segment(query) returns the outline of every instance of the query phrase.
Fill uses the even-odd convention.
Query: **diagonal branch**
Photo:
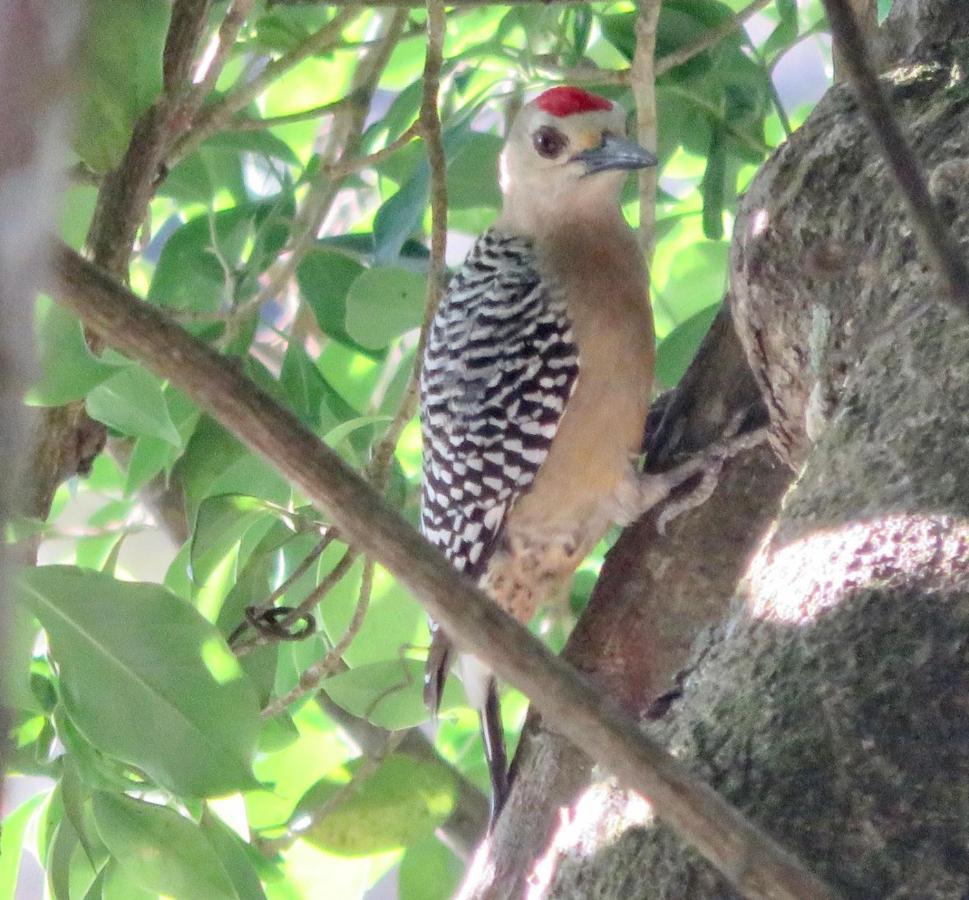
[[[215,352],[63,244],[56,249],[52,296],[77,314],[116,349],[140,361],[188,395],[255,452],[264,457],[331,518],[351,544],[385,566],[456,639],[462,649],[480,657],[503,678],[526,693],[548,724],[631,787],[649,798],[658,816],[717,867],[739,890],[754,898],[830,898],[835,894],[787,852],[655,742],[642,734],[636,722],[608,698],[602,697],[582,675],[491,602],[482,591],[463,578],[356,473],[292,414]]]
[[[949,302],[969,315],[969,270],[962,252],[951,236],[930,194],[916,158],[895,117],[869,61],[864,38],[847,0],[823,0],[836,48],[874,138],[902,194],[923,250],[944,280]]]

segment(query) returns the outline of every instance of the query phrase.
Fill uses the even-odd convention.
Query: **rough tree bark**
[[[832,88],[808,121],[759,173],[738,216],[732,258],[732,314],[769,411],[774,450],[798,475],[740,586],[709,592],[698,574],[692,607],[674,595],[673,618],[691,608],[724,621],[704,634],[669,711],[644,727],[847,897],[963,897],[969,895],[969,514],[969,321],[944,302],[938,281],[923,261],[900,199],[870,139],[849,87]],[[480,857],[464,894],[479,897],[520,897],[529,883],[546,896],[567,898],[718,898],[736,896],[719,875],[654,819],[647,803],[605,779],[593,784],[555,831],[542,860],[534,853],[557,820],[555,809],[585,781],[581,758],[562,749],[562,741],[535,728],[521,755],[516,793],[528,802],[514,804]],[[896,59],[882,82],[962,249],[969,246],[969,82],[966,77],[969,18],[959,0],[897,0],[880,49],[880,59]],[[659,644],[667,667],[683,648],[682,634],[666,647],[667,621],[654,562],[664,553],[680,567],[688,558],[657,539],[648,522],[625,534],[605,568],[596,596],[642,644],[623,700],[641,705],[664,687],[644,677]],[[755,462],[738,459],[709,505],[681,524],[686,541],[736,507],[715,505],[739,485],[737,471]],[[590,651],[605,686],[615,650],[606,640]],[[655,615],[654,634],[639,623]]]

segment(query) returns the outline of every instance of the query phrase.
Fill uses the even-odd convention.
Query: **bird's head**
[[[656,157],[626,136],[626,113],[620,106],[605,98],[576,87],[560,86],[547,90],[522,108],[512,126],[500,157],[499,171],[505,214],[526,230],[551,215],[586,215],[592,218],[616,211],[620,191],[628,171],[657,164]],[[521,221],[523,217],[536,222]]]

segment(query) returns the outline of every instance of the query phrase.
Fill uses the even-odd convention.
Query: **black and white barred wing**
[[[564,302],[539,276],[529,242],[490,230],[479,238],[460,271],[455,276],[433,322],[424,357],[421,384],[421,403],[424,461],[421,520],[424,536],[441,549],[457,568],[478,579],[494,549],[507,511],[519,496],[526,492],[545,459],[577,377],[580,362]]]

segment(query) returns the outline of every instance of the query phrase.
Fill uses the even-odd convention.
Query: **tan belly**
[[[651,391],[654,355],[652,321],[646,297],[645,275],[640,270],[621,272],[606,308],[592,309],[580,295],[570,305],[581,362],[576,387],[563,415],[548,454],[529,491],[515,502],[505,521],[504,543],[491,562],[481,584],[502,607],[522,621],[530,619],[538,607],[566,585],[575,569],[618,517],[617,494],[632,472],[635,458],[639,455]],[[581,294],[589,279],[572,282]]]

